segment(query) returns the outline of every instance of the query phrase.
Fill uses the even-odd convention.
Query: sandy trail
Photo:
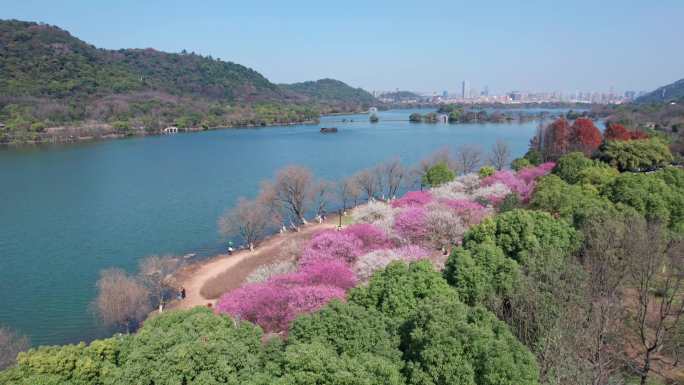
[[[230,278],[242,281],[245,277],[245,268],[244,263],[254,259],[254,266],[248,266],[248,270],[252,270],[260,265],[259,257],[276,253],[283,244],[291,239],[307,237],[317,231],[336,227],[337,218],[330,218],[324,223],[313,223],[301,228],[299,232],[290,232],[282,234],[277,234],[264,241],[255,251],[245,250],[235,252],[231,255],[223,254],[193,264],[182,270],[178,275],[179,282],[186,290],[186,298],[181,301],[175,301],[169,304],[168,308],[187,309],[198,306],[214,305],[217,299],[209,299],[202,296],[201,290],[205,283],[218,275],[236,268],[240,264],[240,271]]]

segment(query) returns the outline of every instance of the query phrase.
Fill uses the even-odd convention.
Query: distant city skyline
[[[102,48],[153,48],[170,52],[190,51],[241,64],[256,70],[275,83],[288,83],[325,78],[334,78],[370,91],[397,89],[424,92],[456,92],[467,78],[471,90],[488,88],[490,94],[522,90],[544,92],[609,91],[649,91],[684,77],[684,51],[679,48],[683,37],[684,1],[663,0],[653,4],[636,0],[593,2],[587,0],[533,4],[498,1],[480,5],[468,2],[446,1],[419,5],[407,1],[377,2],[369,3],[356,1],[328,4],[310,1],[281,2],[271,1],[231,4],[215,0],[191,3],[178,1],[146,1],[90,2],[83,0],[13,2],[1,0],[2,18],[43,22],[64,28],[80,39]]]

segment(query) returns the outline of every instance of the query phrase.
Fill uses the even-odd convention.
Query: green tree
[[[471,244],[469,249],[460,247],[453,250],[446,263],[443,274],[449,284],[456,288],[462,301],[472,306],[489,302],[495,296],[503,297],[511,293],[519,278],[520,270],[518,263],[504,255],[503,251],[497,246],[490,242]]]
[[[462,114],[462,111],[460,110],[455,110],[448,113],[448,119],[449,123],[455,123],[459,122]]]
[[[561,250],[565,253],[572,253],[579,245],[579,237],[576,231],[568,223],[554,219],[551,215],[545,212],[517,209],[487,219],[467,232],[464,237],[463,244],[464,248],[470,248],[472,244],[490,242],[501,248],[506,256],[515,260],[524,266],[537,263],[542,263],[550,261],[536,261],[530,258],[535,251],[543,248]]]
[[[422,115],[419,113],[412,113],[411,115],[410,113],[409,120],[411,122],[418,123],[422,121]]]
[[[95,385],[104,384],[108,376],[116,369],[119,362],[118,357],[121,351],[121,345],[133,337],[129,336],[122,336],[103,340],[97,340],[88,345],[82,343],[75,345],[53,346],[42,346],[19,354],[17,366],[4,372],[0,372],[0,383],[22,385],[44,384],[53,385],[62,384],[85,385]]]
[[[288,342],[294,344],[318,341],[331,348],[339,354],[358,356],[364,353],[373,353],[397,362],[401,361],[401,353],[398,348],[399,340],[397,335],[389,332],[386,316],[374,308],[368,308],[352,303],[345,303],[335,300],[319,311],[314,313],[298,317],[293,324],[288,335]]]
[[[164,384],[181,383],[194,384],[215,383],[242,384],[254,374],[262,370],[261,351],[261,329],[247,322],[237,322],[225,316],[218,316],[205,308],[196,308],[189,311],[174,311],[148,320],[134,337],[122,342],[119,357],[122,365],[110,374],[116,383],[147,383]]]
[[[400,385],[405,383],[399,367],[393,362],[383,357],[367,353],[356,355],[338,355],[334,348],[321,342],[316,341],[309,343],[300,343],[289,345],[284,352],[282,362],[282,374],[263,384],[294,385],[371,385],[377,384]]]
[[[526,158],[522,157],[524,158],[518,158],[514,159],[511,163],[511,167],[513,170],[518,171],[526,167],[528,167],[532,165],[530,161]]]
[[[594,161],[584,156],[583,152],[571,152],[559,158],[552,172],[568,183],[573,184],[578,183],[580,179],[580,173],[585,169],[594,166]]]
[[[453,171],[448,167],[447,163],[442,161],[437,163],[429,168],[422,178],[422,183],[427,186],[435,187],[451,181],[453,180],[455,176]]]
[[[664,181],[668,179],[669,171],[650,174],[623,173],[602,189],[602,194],[613,202],[623,204],[633,208],[639,213],[652,221],[658,221],[668,224],[670,228],[680,232],[684,231],[684,189],[679,188],[675,185],[670,185]]]
[[[407,323],[404,339],[405,353],[409,383],[416,384],[445,385],[498,385],[503,384],[530,385],[538,383],[538,369],[534,357],[510,332],[506,324],[500,321],[490,312],[480,307],[469,308],[452,297],[437,297],[425,300],[413,314]]]
[[[588,185],[596,187],[599,190],[614,180],[619,174],[618,170],[601,163],[601,164],[586,168],[580,171],[577,184]]]
[[[452,289],[428,261],[421,261],[408,264],[400,262],[391,263],[383,270],[376,272],[371,278],[368,286],[355,288],[349,294],[349,302],[368,308],[375,309],[396,321],[404,320],[415,311],[419,303],[427,298],[453,293]]]
[[[481,167],[478,173],[478,175],[482,178],[487,177],[493,175],[496,171],[496,169],[494,167],[490,166],[484,166],[482,167]]]
[[[651,170],[663,167],[671,163],[673,159],[672,154],[667,145],[657,138],[652,138],[647,140],[615,141],[611,141],[604,143],[600,150],[599,158],[612,166],[617,168],[621,171],[644,171]]]
[[[578,229],[585,220],[601,213],[616,213],[617,209],[609,200],[599,195],[598,191],[590,185],[585,184],[581,185],[570,185],[556,175],[549,175],[540,179],[537,184],[534,195],[530,203],[531,208],[546,211],[571,223]]]

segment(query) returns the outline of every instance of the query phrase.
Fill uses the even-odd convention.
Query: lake
[[[497,139],[507,140],[515,157],[523,155],[538,122],[502,124],[411,124],[407,118],[416,109],[379,112],[380,123],[370,124],[367,115],[332,116],[323,118],[320,125],[305,125],[251,129],[228,129],[196,133],[106,141],[72,145],[0,150],[0,296],[0,325],[8,325],[30,336],[33,345],[67,343],[107,336],[109,332],[98,325],[89,309],[100,269],[117,266],[134,272],[140,258],[150,255],[196,253],[201,257],[223,252],[221,236],[217,232],[217,218],[241,196],[254,197],[261,180],[272,177],[279,168],[291,164],[306,165],[319,177],[335,181],[397,155],[405,165],[412,165],[443,146],[454,149],[463,144],[477,144],[487,151]],[[337,126],[340,133],[324,135],[318,132],[321,126]],[[342,118],[355,120],[342,124]]]

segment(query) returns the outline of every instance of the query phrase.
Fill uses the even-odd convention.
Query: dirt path
[[[263,264],[264,257],[270,257],[277,254],[279,248],[286,242],[292,239],[300,239],[310,237],[312,233],[323,229],[334,228],[337,222],[336,216],[321,224],[310,224],[304,227],[298,232],[287,233],[274,235],[266,240],[254,251],[246,250],[235,252],[231,255],[224,254],[190,265],[178,274],[179,283],[186,289],[186,298],[182,301],[175,301],[168,306],[169,308],[186,309],[198,306],[205,306],[210,303],[214,305],[217,299],[205,298],[201,293],[202,287],[210,280],[219,275],[229,275],[233,286],[239,285],[249,273],[259,266]],[[232,270],[236,274],[230,274]]]

